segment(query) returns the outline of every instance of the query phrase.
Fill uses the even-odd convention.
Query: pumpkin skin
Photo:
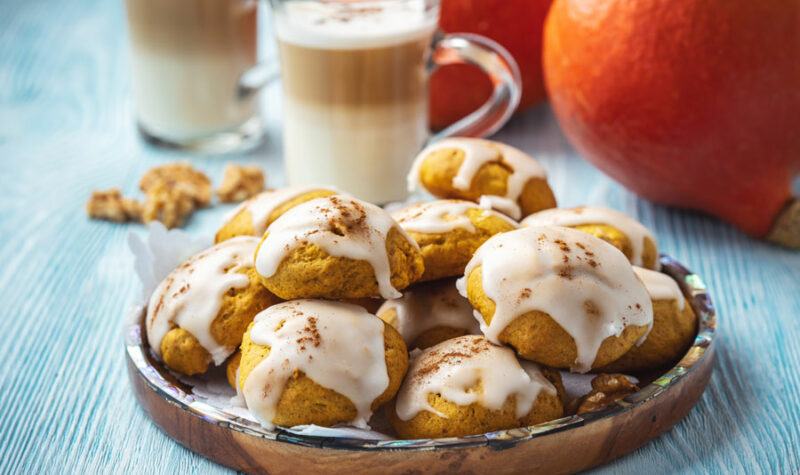
[[[568,139],[590,162],[640,196],[660,203],[709,212],[755,237],[764,237],[792,195],[792,179],[800,170],[800,6],[799,0],[555,0],[546,21],[543,59],[545,82],[554,111]]]
[[[518,64],[522,78],[523,88],[521,100],[517,111],[525,110],[544,100],[546,96],[542,76],[542,35],[545,19],[552,0],[441,0],[439,28],[448,33],[465,32],[479,34],[493,39],[506,48]],[[439,130],[474,111],[489,99],[493,88],[487,76],[474,66],[457,64],[444,66],[438,69],[431,78],[430,119],[432,128]]]

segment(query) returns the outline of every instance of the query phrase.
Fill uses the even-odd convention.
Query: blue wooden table
[[[139,290],[126,243],[128,230],[142,228],[87,220],[83,205],[92,189],[121,186],[124,193],[135,193],[138,179],[147,168],[184,156],[151,148],[139,141],[133,126],[124,14],[121,1],[85,0],[1,1],[0,9],[0,273],[0,473],[221,473],[229,471],[175,444],[155,427],[138,407],[128,387],[123,354],[122,319],[127,305]],[[662,248],[706,279],[719,310],[720,325],[716,368],[709,386],[696,408],[671,431],[635,452],[599,470],[603,472],[676,472],[799,473],[800,465],[800,252],[789,252],[749,238],[711,217],[669,209],[642,201],[581,160],[566,141],[549,109],[545,105],[517,118],[496,137],[532,153],[545,164],[561,205],[602,204],[628,212],[656,231]],[[264,166],[271,186],[283,183],[280,159],[280,91],[274,86],[263,95],[269,135],[265,146],[243,156],[194,158],[194,164],[219,181],[225,159]],[[217,228],[224,206],[195,214],[187,228],[191,233],[209,233]],[[265,55],[271,55],[271,41],[264,37]]]

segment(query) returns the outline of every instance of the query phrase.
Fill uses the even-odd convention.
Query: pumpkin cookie
[[[338,302],[311,300],[295,300],[276,305],[257,315],[244,337],[241,349],[242,355],[239,370],[239,386],[247,407],[260,423],[270,428],[276,425],[287,427],[305,424],[329,426],[344,422],[365,429],[372,412],[395,395],[408,368],[407,350],[399,334],[392,328],[359,306]]]
[[[394,404],[387,407],[390,423],[401,438],[407,439],[457,437],[533,425],[562,417],[564,413],[564,392],[558,372],[540,367],[532,362],[520,362],[510,348],[494,345],[482,336],[464,336],[441,343],[418,354],[412,359],[408,374],[401,387]]]
[[[392,218],[386,211],[374,205],[344,196],[332,196],[312,200],[294,207],[272,223],[256,252],[256,268],[264,285],[272,292],[284,299],[304,298],[351,299],[374,297],[393,298],[401,297],[399,291],[419,279],[424,272],[424,263],[418,246]]]
[[[623,252],[633,265],[654,269],[658,268],[658,252],[656,238],[646,227],[632,218],[618,211],[602,207],[590,206],[583,206],[572,208],[552,209],[539,212],[527,217],[520,223],[523,227],[528,226],[563,226],[573,228],[599,238],[613,245]]]
[[[430,202],[413,205],[396,212],[392,215],[400,225],[419,245],[424,261],[425,272],[420,280],[425,281],[460,275],[477,248],[490,237],[495,234],[512,230],[517,228],[517,223],[495,211],[480,208],[475,203],[461,200],[438,200]]]
[[[643,342],[633,347],[620,358],[601,370],[607,372],[632,372],[653,369],[675,363],[684,355],[693,342],[696,335],[697,319],[691,307],[686,300],[676,282],[666,274],[642,268],[634,267],[634,271],[644,283],[652,300],[654,315],[652,329]]]
[[[237,350],[227,361],[226,366],[226,378],[229,384],[233,389],[237,389],[238,368],[239,368],[241,361],[241,351]]]
[[[262,237],[269,225],[288,210],[300,204],[316,198],[334,195],[336,191],[330,188],[309,186],[291,186],[262,192],[250,198],[242,203],[226,216],[223,224],[217,232],[215,238],[215,242],[221,242],[236,236],[242,235]]]
[[[205,372],[210,364],[220,365],[232,354],[241,342],[244,331],[257,313],[276,303],[280,300],[261,285],[253,263],[253,258],[259,239],[252,237],[239,237],[217,245],[191,258],[172,272],[158,287],[150,298],[146,319],[147,338],[153,351],[172,370],[189,375]]]
[[[518,149],[498,142],[472,138],[452,138],[442,140],[424,149],[417,157],[408,176],[409,191],[414,191],[418,184],[437,198],[456,198],[479,202],[502,212],[515,219],[520,219],[532,213],[556,206],[556,200],[548,184],[545,170],[536,160]]]
[[[419,348],[424,349],[449,339],[468,334],[480,334],[480,326],[473,313],[473,309],[467,300],[458,293],[455,284],[455,279],[445,279],[440,281],[416,284],[405,292],[401,298],[388,300],[379,308],[376,314],[400,333],[409,349]]]
[[[549,366],[582,372],[601,367],[619,358],[649,332],[653,319],[652,305],[646,289],[623,254],[605,241],[573,229],[541,226],[524,228],[494,236],[481,246],[466,268],[465,277],[458,281],[459,289],[484,318],[482,329],[489,340],[513,346],[521,357]]]

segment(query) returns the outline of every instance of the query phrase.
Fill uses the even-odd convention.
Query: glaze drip
[[[220,310],[224,294],[230,290],[247,287],[250,283],[248,277],[239,271],[253,266],[253,256],[260,239],[250,236],[239,236],[218,244],[194,256],[173,271],[160,284],[151,296],[147,309],[146,324],[148,340],[153,351],[157,356],[161,357],[161,341],[173,326],[177,326],[190,332],[210,354],[215,365],[219,365],[235,351],[235,347],[223,346],[216,342],[211,333],[211,325]]]
[[[265,191],[248,199],[240,204],[223,218],[223,226],[227,224],[243,210],[249,211],[252,217],[252,225],[255,236],[262,236],[267,228],[269,215],[278,208],[285,203],[306,193],[317,190],[324,190],[337,191],[332,188],[317,186],[296,185]]]
[[[473,234],[476,230],[467,214],[468,211],[474,209],[480,211],[482,217],[490,215],[498,217],[502,219],[516,227],[517,223],[504,215],[488,209],[482,209],[473,202],[461,200],[438,200],[430,202],[416,204],[405,208],[392,214],[392,215],[405,231],[431,234],[438,233],[446,233],[461,228]]]
[[[457,283],[460,293],[466,297],[466,279],[476,268],[481,267],[483,292],[497,305],[490,325],[486,325],[482,317],[478,314],[482,330],[489,340],[499,344],[499,336],[505,327],[520,315],[535,310],[547,313],[576,341],[577,357],[571,369],[577,372],[586,372],[590,370],[602,342],[609,336],[619,336],[628,325],[652,327],[653,312],[650,297],[625,256],[615,247],[600,239],[570,228],[538,226],[525,228],[493,236],[480,247],[466,267],[465,274]]]
[[[463,329],[472,334],[480,334],[480,327],[473,315],[473,309],[467,300],[459,294],[455,286],[455,279],[447,279],[419,285],[405,292],[401,298],[388,300],[378,309],[377,315],[382,315],[393,309],[397,316],[397,324],[396,328],[409,348],[420,335],[433,328],[440,327]]]
[[[257,315],[250,331],[250,337],[253,343],[270,347],[269,355],[254,368],[245,381],[243,395],[247,407],[259,422],[269,428],[274,427],[273,420],[286,383],[296,371],[300,371],[317,384],[347,397],[357,409],[357,416],[350,424],[360,428],[368,428],[367,423],[372,413],[371,404],[388,388],[389,380],[386,364],[382,321],[359,306],[339,302],[316,300],[295,300],[272,306]]]
[[[419,183],[419,175],[422,164],[427,157],[434,152],[445,149],[457,149],[464,152],[464,159],[452,181],[453,187],[459,190],[469,190],[473,180],[478,171],[486,164],[492,162],[502,163],[512,169],[507,183],[505,196],[494,197],[483,202],[493,207],[515,219],[519,219],[521,215],[518,200],[527,182],[533,178],[546,178],[546,173],[544,169],[537,161],[520,150],[502,143],[473,138],[449,138],[440,141],[424,149],[416,158],[408,177],[408,184],[409,192],[415,191]]]
[[[356,199],[343,196],[332,196],[315,199],[299,205],[286,212],[271,224],[256,255],[255,261],[257,271],[264,277],[268,278],[274,275],[283,259],[293,250],[302,244],[313,244],[332,256],[366,261],[372,266],[381,295],[385,298],[398,298],[402,294],[391,285],[391,272],[386,242],[389,231],[393,228],[397,229],[413,246],[417,245],[402,229],[387,212],[376,206]]]
[[[625,234],[631,242],[632,254],[631,261],[633,265],[643,266],[644,238],[648,238],[657,246],[656,237],[644,226],[634,219],[621,212],[608,208],[592,206],[583,206],[581,207],[543,210],[527,217],[521,222],[521,226],[561,226],[570,227],[591,224],[605,224],[617,228]]]
[[[685,299],[681,290],[676,281],[667,275],[663,273],[639,267],[634,266],[633,269],[636,274],[644,284],[652,300],[675,300],[680,310],[685,309]]]
[[[521,418],[528,414],[541,391],[555,396],[557,390],[543,375],[538,365],[530,362],[520,362],[513,351],[507,347],[494,345],[482,336],[471,335],[448,340],[426,350],[413,352],[408,374],[398,393],[396,403],[396,414],[402,420],[409,420],[422,411],[428,411],[442,417],[446,416],[435,409],[428,402],[428,394],[438,394],[444,399],[460,406],[467,406],[475,402],[490,410],[499,410],[509,398],[514,397],[516,401],[516,417]],[[479,385],[481,390],[475,390]]]

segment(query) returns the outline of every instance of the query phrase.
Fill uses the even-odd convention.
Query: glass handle
[[[280,68],[277,59],[271,59],[258,64],[245,71],[239,78],[238,89],[237,93],[239,100],[246,100],[266,86],[276,80],[280,77]]]
[[[476,34],[462,33],[444,35],[437,33],[429,65],[430,73],[439,67],[450,64],[472,64],[483,70],[488,76],[494,88],[491,97],[478,109],[431,137],[429,143],[451,136],[485,137],[497,131],[509,120],[519,103],[522,89],[520,72],[517,63],[504,47],[490,39]]]

